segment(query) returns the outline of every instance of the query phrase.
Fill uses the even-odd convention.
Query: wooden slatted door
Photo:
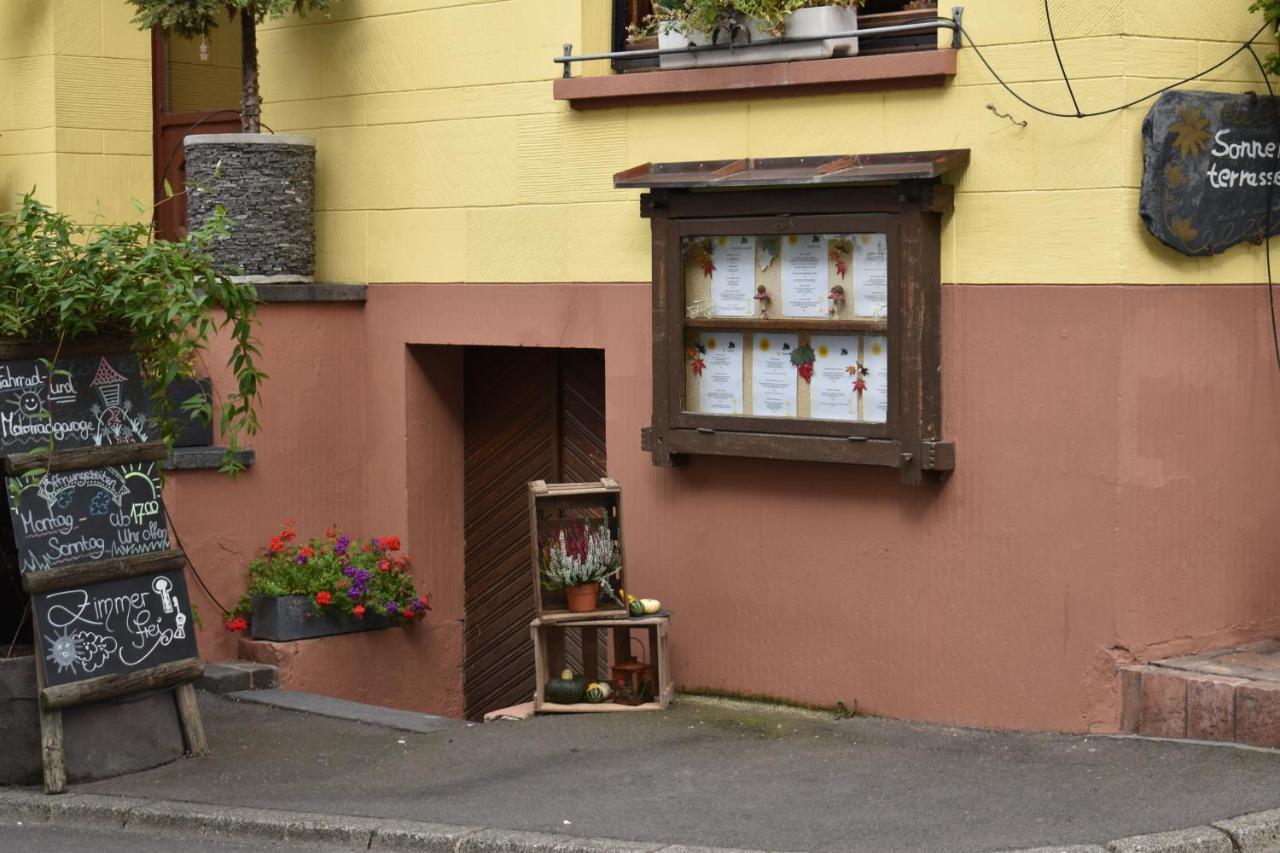
[[[466,624],[464,674],[465,705],[468,718],[480,719],[485,712],[530,700],[534,687],[532,643],[528,627],[534,613],[528,539],[527,482],[537,479],[562,482],[598,479],[606,474],[604,427],[604,367],[602,351],[493,347],[471,347],[464,355],[464,418],[465,440],[464,496]],[[569,650],[570,658],[580,658],[580,649]]]

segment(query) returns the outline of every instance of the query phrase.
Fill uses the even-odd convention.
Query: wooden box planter
[[[608,477],[597,482],[549,484],[542,480],[529,482],[529,497],[532,565],[535,594],[536,617],[544,622],[591,617],[625,617],[628,613],[624,606],[601,593],[595,610],[589,613],[569,612],[566,595],[563,591],[550,591],[543,588],[540,575],[540,550],[543,543],[568,525],[578,521],[607,524],[622,556],[622,564],[618,577],[611,583],[615,589],[626,588],[626,563],[621,524],[621,488],[617,482]]]
[[[587,618],[556,620],[535,619],[530,626],[535,652],[536,686],[534,704],[535,713],[590,713],[665,710],[675,696],[671,672],[668,644],[670,612],[664,612],[647,616],[624,618],[597,618],[591,615]],[[598,703],[583,702],[564,704],[547,701],[546,686],[549,679],[560,673],[566,664],[565,648],[567,631],[580,631],[584,676],[588,682],[609,681],[612,666],[631,657],[633,632],[643,632],[646,662],[652,674],[653,695],[650,701],[639,704],[624,704],[611,700]],[[599,631],[608,632],[611,661],[601,660],[598,651]]]
[[[382,629],[392,626],[386,615],[367,614],[360,620],[349,614],[322,611],[309,596],[301,595],[277,597],[254,595],[252,605],[250,633],[255,639],[282,642]]]

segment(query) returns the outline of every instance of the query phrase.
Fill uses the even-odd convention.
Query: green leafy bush
[[[208,250],[212,240],[226,233],[228,222],[220,209],[206,227],[192,232],[183,243],[154,239],[150,225],[143,222],[118,225],[79,225],[26,194],[17,209],[0,216],[0,337],[59,343],[90,336],[117,335],[131,337],[150,389],[155,413],[167,441],[177,428],[165,391],[178,376],[188,376],[218,330],[227,330],[231,344],[230,367],[236,386],[217,407],[220,431],[229,448],[221,467],[233,474],[242,467],[235,459],[242,435],[257,432],[256,404],[264,375],[254,364],[259,352],[254,332],[258,294],[252,285],[237,283],[217,271]],[[207,420],[213,416],[213,403],[199,395],[183,406]]]

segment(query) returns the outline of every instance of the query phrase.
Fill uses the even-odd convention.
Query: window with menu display
[[[812,158],[644,166],[615,177],[617,186],[649,186],[641,204],[653,231],[654,296],[653,327],[654,378],[652,423],[641,440],[656,464],[669,466],[703,454],[851,463],[899,468],[906,483],[922,482],[925,472],[948,471],[954,466],[954,446],[941,436],[941,215],[951,209],[952,189],[934,179],[838,186],[715,189],[717,174],[745,183],[755,172],[765,179],[812,181],[844,170],[872,175],[937,174],[968,159],[965,151],[883,156],[884,161]]]

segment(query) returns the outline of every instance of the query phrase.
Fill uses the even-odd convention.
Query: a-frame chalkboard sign
[[[187,752],[198,756],[208,751],[192,683],[204,670],[198,655],[184,573],[185,555],[171,546],[156,467],[168,451],[163,443],[151,441],[150,407],[136,357],[128,351],[128,341],[97,341],[60,347],[0,341],[0,447],[8,509],[17,547],[23,589],[31,596],[45,790],[50,794],[66,791],[66,773],[61,712],[66,708],[153,688],[175,687],[175,701]]]

